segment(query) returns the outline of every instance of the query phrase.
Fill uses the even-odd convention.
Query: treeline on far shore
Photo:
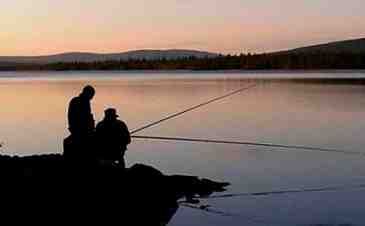
[[[72,70],[261,70],[284,69],[282,70],[299,69],[303,70],[328,69],[365,69],[365,53],[361,54],[347,53],[276,53],[272,54],[247,54],[219,56],[212,58],[198,58],[192,57],[176,59],[164,59],[148,60],[140,59],[100,61],[101,62],[66,62],[42,64],[8,64],[0,65],[0,70],[55,70],[59,71]]]

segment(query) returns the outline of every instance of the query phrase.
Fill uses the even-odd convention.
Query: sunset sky
[[[117,0],[1,0],[0,15],[0,55],[37,55],[75,51],[104,52],[118,52],[139,49],[158,49],[179,48],[205,50],[224,53],[253,52],[260,52],[285,49],[319,43],[347,39],[365,37],[365,0],[359,0],[180,0],[135,0],[131,1]]]

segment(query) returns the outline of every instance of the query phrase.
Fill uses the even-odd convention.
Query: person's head
[[[120,116],[118,115],[117,114],[116,109],[112,108],[109,108],[104,111],[105,117],[105,119],[110,120],[114,120],[118,118]]]
[[[90,100],[94,97],[95,93],[95,90],[92,86],[88,85],[84,87],[82,91],[81,95],[89,100]]]

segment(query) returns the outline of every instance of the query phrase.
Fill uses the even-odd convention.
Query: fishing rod
[[[217,140],[205,139],[188,138],[180,137],[173,137],[151,136],[137,136],[135,135],[131,138],[140,139],[157,140],[168,141],[191,142],[205,143],[228,144],[238,145],[257,146],[276,148],[287,149],[292,149],[309,151],[330,152],[346,154],[351,155],[360,155],[365,156],[365,153],[353,151],[347,151],[335,149],[328,148],[314,147],[304,146],[290,145],[286,145],[267,143],[250,142],[236,141]],[[275,150],[267,150],[270,151],[277,151]]]
[[[209,143],[232,144],[240,145],[257,146],[269,147],[274,148],[306,150],[309,151],[334,152],[339,153],[356,155],[360,155],[364,156],[365,153],[352,151],[347,151],[329,148],[314,147],[293,145],[288,145],[268,143],[253,142],[229,141],[221,140],[199,139],[191,138],[171,137],[149,136],[132,136],[133,138],[140,139],[160,140],[171,141],[194,142]],[[157,121],[153,122],[134,130],[130,133],[131,135],[151,127],[159,124],[163,122],[177,117],[186,113],[197,109],[212,103],[223,99],[250,89],[255,87],[258,85],[257,83],[250,86],[241,88],[237,90],[230,92],[226,94],[212,99],[184,110],[167,116]],[[275,151],[274,149],[269,151]]]
[[[216,102],[218,101],[234,95],[245,91],[253,88],[257,86],[259,84],[254,84],[247,87],[244,87],[234,91],[230,92],[226,94],[212,99],[197,105],[191,107],[184,110],[167,116],[157,121],[153,122],[141,127],[131,131],[131,134],[133,134],[141,131],[161,123],[168,120],[175,118],[186,113],[197,109],[207,105],[211,103]]]

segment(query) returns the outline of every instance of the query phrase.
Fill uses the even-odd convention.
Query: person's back
[[[68,111],[68,128],[71,134],[71,135],[64,139],[63,147],[65,148],[63,153],[66,158],[70,160],[83,160],[94,159],[95,147],[94,139],[95,125],[94,119],[91,110],[90,102],[95,94],[94,88],[90,86],[85,86],[82,92],[79,96],[72,98],[69,104]]]
[[[73,98],[70,102],[68,110],[68,119],[69,129],[72,135],[77,135],[79,136],[91,133],[95,129],[95,124],[92,112],[91,111],[90,101],[93,97],[95,93],[95,89],[90,86],[86,86],[82,92],[79,96]]]
[[[98,142],[98,158],[102,160],[110,161],[112,162],[119,161],[121,166],[124,166],[124,154],[127,149],[127,145],[131,142],[130,134],[127,125],[122,121],[117,119],[118,115],[116,113],[115,109],[107,109],[105,112],[105,117],[102,121],[97,124],[96,129],[96,135]]]

